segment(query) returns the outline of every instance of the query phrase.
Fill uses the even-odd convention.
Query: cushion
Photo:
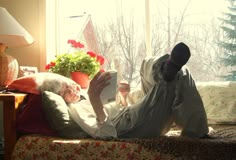
[[[7,89],[21,92],[25,93],[40,94],[40,92],[47,90],[58,94],[64,95],[65,89],[68,89],[68,87],[71,91],[76,92],[75,95],[79,90],[80,92],[80,86],[75,82],[69,78],[63,76],[55,73],[45,72],[41,72],[39,73],[33,74],[21,77],[15,80],[7,86]]]
[[[236,82],[232,81],[225,81],[223,82],[200,82],[196,83],[197,87],[202,98],[207,115],[209,124],[236,124],[236,96],[235,92],[236,88]]]
[[[30,93],[27,97],[27,100],[25,105],[24,105],[20,108],[19,109],[16,116],[16,128],[19,133],[27,134],[25,133],[34,134],[39,134],[52,136],[50,135],[56,135],[56,131],[50,127],[43,112],[42,107],[41,99],[42,99],[41,95],[31,94]]]
[[[88,136],[72,119],[69,113],[67,105],[62,97],[52,92],[48,91],[43,91],[42,94],[42,107],[48,121],[48,122],[52,128],[56,130],[58,134],[62,137],[69,138],[84,138]]]
[[[37,90],[36,77],[35,75],[28,75],[30,76],[26,76],[18,78],[9,84],[7,87],[8,90],[12,90],[21,92],[28,93],[39,94],[39,91]]]

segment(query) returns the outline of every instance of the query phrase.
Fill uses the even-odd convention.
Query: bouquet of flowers
[[[87,52],[83,50],[84,46],[82,43],[78,42],[75,40],[68,40],[68,43],[72,45],[72,47],[76,49],[76,51],[72,53],[66,53],[58,55],[58,56],[48,64],[46,65],[46,69],[50,72],[57,73],[64,76],[69,77],[70,77],[71,72],[81,72],[87,74],[88,74],[90,79],[94,77],[94,76],[99,70],[103,70],[102,67],[105,61],[104,57],[93,52],[89,51]]]

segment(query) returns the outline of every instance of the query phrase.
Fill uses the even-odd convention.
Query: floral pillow
[[[43,91],[42,94],[42,107],[45,114],[47,120],[50,125],[53,129],[57,131],[58,135],[62,136],[60,137],[71,138],[84,138],[89,136],[72,120],[72,119],[68,111],[68,107],[63,98],[60,96],[52,92],[47,91]]]

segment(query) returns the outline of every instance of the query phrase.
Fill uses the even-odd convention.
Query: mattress
[[[167,135],[156,138],[148,139],[111,139],[107,140],[97,139],[67,139],[37,135],[25,135],[20,138],[15,146],[12,157],[13,160],[30,160],[34,159],[39,160],[60,160],[64,159],[68,160],[92,160],[96,159],[109,160],[125,160],[123,159],[132,160],[130,159],[139,160],[175,160],[185,159],[190,160],[236,160],[236,125],[218,125],[213,127],[213,129],[208,136],[200,139],[183,137],[179,137],[179,130],[171,130]]]

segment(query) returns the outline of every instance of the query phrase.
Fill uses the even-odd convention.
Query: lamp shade
[[[4,87],[10,83],[12,81],[17,78],[18,74],[19,68],[17,60],[13,57],[9,55],[5,54],[6,47],[7,48],[20,47],[32,44],[34,41],[31,35],[13,18],[4,7],[0,7],[0,88]]]
[[[1,7],[0,8],[0,43],[1,43],[5,44],[8,48],[15,47],[19,47],[28,45],[34,42],[34,41],[31,35],[15,20],[9,13],[5,8]]]

